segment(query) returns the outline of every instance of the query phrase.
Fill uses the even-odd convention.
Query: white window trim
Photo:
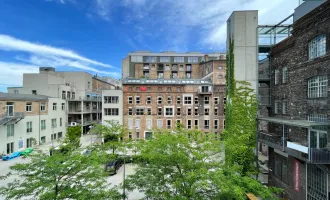
[[[193,116],[194,115],[194,111],[192,107],[187,107],[186,110],[186,114],[187,116]],[[191,110],[191,114],[189,115],[188,112],[189,108]]]
[[[162,129],[163,127],[163,120],[161,119],[157,119],[157,127],[158,129]],[[159,127],[159,122],[162,122],[160,124],[162,125],[160,126]]]
[[[182,104],[183,102],[183,105],[193,105],[194,103],[194,95],[192,94],[184,94],[183,97],[182,101],[183,100]],[[185,104],[185,97],[191,97],[191,104]]]
[[[151,132],[153,137],[154,132],[152,131],[147,131],[149,130],[145,131],[144,130],[144,134],[143,139],[147,139],[144,137],[146,136],[146,132]]]
[[[197,120],[197,129],[199,129],[199,119],[194,119],[194,129],[196,127],[195,123]]]
[[[219,129],[219,119],[214,119],[213,124],[213,129]],[[215,123],[217,120],[217,128],[215,127]]]
[[[128,96],[128,100],[128,104],[133,104],[133,96]],[[129,103],[130,102],[130,98],[132,98],[132,103]]]
[[[187,119],[186,122],[186,128],[189,129],[189,130],[194,128],[194,120],[190,119]],[[190,128],[188,126],[188,121],[192,122],[191,123]]]
[[[158,105],[163,104],[163,100],[162,96],[157,96],[156,102],[157,100],[156,104],[157,102],[157,106]],[[161,103],[159,104],[158,101],[160,97],[161,99]]]
[[[166,125],[165,127],[168,129],[172,129],[173,126],[172,119],[166,119]],[[172,127],[168,128],[168,123],[167,122],[170,121],[171,121],[171,126]]]
[[[133,129],[134,123],[133,118],[128,118],[127,124],[128,128],[129,129]],[[131,125],[130,127],[130,123],[131,121]]]
[[[141,119],[135,119],[135,125],[133,127],[137,128],[135,129],[140,129],[141,127]],[[137,124],[137,122],[138,122],[138,123]]]
[[[164,113],[164,117],[174,117],[175,113],[175,111],[174,106],[164,106],[164,110],[163,108]],[[166,115],[166,108],[172,108],[173,113],[171,114],[173,115]]]
[[[141,104],[141,97],[139,96],[135,96],[135,104]],[[139,98],[139,103],[137,103],[137,98]]]
[[[146,119],[146,129],[151,130],[152,128],[152,119]],[[150,128],[148,127],[148,123],[150,120]]]
[[[275,71],[275,77],[274,84],[277,85],[279,84],[279,71],[277,68]]]

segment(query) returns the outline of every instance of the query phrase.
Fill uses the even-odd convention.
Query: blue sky
[[[272,1],[258,0],[0,0],[0,91],[6,91],[7,86],[20,86],[22,82],[22,74],[38,72],[38,66],[49,66],[54,67],[58,70],[69,70],[86,71],[93,74],[105,75],[120,79],[121,69],[121,60],[130,52],[136,50],[148,50],[157,52],[170,50],[180,52],[195,51],[208,52],[225,51],[226,29],[226,21],[233,10],[245,10],[250,9],[259,10],[259,24],[274,24],[280,21],[292,13],[294,8],[298,5],[298,0],[276,0]]]

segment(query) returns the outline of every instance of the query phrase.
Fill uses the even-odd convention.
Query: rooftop
[[[26,94],[22,94],[6,93],[0,92],[0,101],[12,100],[19,101],[47,101],[49,97],[48,96],[40,95]]]
[[[200,84],[208,85],[212,85],[212,83],[210,79],[205,80],[199,79],[158,79],[138,79],[130,78],[126,78],[124,79],[123,80],[123,84],[131,84],[142,85],[140,84],[147,85],[153,85],[157,84],[162,85],[202,85]]]

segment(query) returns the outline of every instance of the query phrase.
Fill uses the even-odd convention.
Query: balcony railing
[[[315,148],[310,148],[309,151],[310,155],[310,159],[311,163],[320,164],[329,164],[330,162],[330,150],[327,148],[321,148],[323,149]]]
[[[6,115],[1,116],[0,119],[0,125],[3,125],[13,120],[19,120],[24,118],[25,116],[24,112],[10,112],[12,113],[6,112]]]
[[[283,142],[282,135],[277,135],[273,133],[269,133],[264,131],[260,131],[259,134],[258,138],[267,142],[267,145],[272,147],[275,148],[279,149],[283,149]]]
[[[211,86],[210,87],[204,88],[199,88],[198,90],[198,94],[210,94],[214,91],[213,90]]]

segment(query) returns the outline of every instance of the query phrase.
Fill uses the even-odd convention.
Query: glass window
[[[8,124],[7,127],[7,137],[15,136],[14,135],[14,124]]]
[[[119,97],[117,96],[104,96],[104,103],[107,104],[117,104],[119,101]]]
[[[160,58],[160,62],[170,62],[170,57],[168,56],[161,56]]]
[[[205,96],[204,99],[204,104],[209,104],[209,96]]]
[[[312,114],[308,115],[308,121],[320,122],[327,123],[328,121],[328,116],[323,114]]]
[[[209,115],[209,108],[205,108],[204,111],[204,115]]]
[[[176,115],[181,115],[181,108],[179,107],[177,107]]]
[[[32,112],[32,104],[33,103],[30,102],[26,103],[26,112]]]
[[[198,129],[199,125],[199,121],[200,120],[196,119],[194,121],[194,128]]]
[[[279,84],[279,70],[275,70],[275,85]]]
[[[162,104],[162,97],[157,97],[157,104]]]
[[[142,108],[136,108],[136,115],[144,115],[144,109]]]
[[[194,115],[199,115],[198,111],[198,107],[195,107],[194,110]]]
[[[61,105],[63,111],[64,109],[65,111],[65,103],[62,103],[62,107]]]
[[[219,127],[219,121],[220,120],[216,119],[214,121],[214,129],[218,129]]]
[[[172,98],[173,97],[169,96],[167,98],[167,104],[172,104]]]
[[[157,62],[157,57],[153,56],[146,56],[146,62],[151,63]]]
[[[214,115],[218,115],[218,108],[214,108]]]
[[[26,123],[27,125],[27,133],[31,133],[32,131],[32,122],[28,122]]]
[[[192,96],[184,96],[184,104],[187,105],[191,105],[192,103]]]
[[[209,129],[209,120],[204,120],[204,129]]]
[[[287,83],[288,81],[288,68],[286,67],[284,67],[282,73],[282,83]]]
[[[162,119],[157,119],[157,128],[161,129],[163,124],[162,123]]]
[[[187,129],[191,129],[192,127],[192,120],[188,119],[187,122]]]
[[[326,36],[327,35],[323,34],[316,37],[309,42],[309,59],[314,59],[314,58],[322,56],[326,54]]]
[[[177,104],[181,104],[181,97],[179,96],[177,96]]]
[[[57,109],[57,103],[53,103],[53,110],[56,111]]]
[[[173,108],[169,107],[165,107],[165,116],[173,116],[174,115]]]
[[[135,97],[135,102],[136,104],[140,104],[140,97],[138,96]]]
[[[157,114],[160,115],[162,115],[162,108],[159,107],[157,110]]]
[[[274,113],[277,114],[278,114],[278,106],[279,108],[278,104],[279,106],[279,101],[275,100],[274,105]]]
[[[151,115],[152,113],[151,112],[151,108],[147,108],[147,115]]]
[[[60,126],[62,126],[62,118],[60,118]]]
[[[132,108],[128,108],[128,115],[133,115],[133,109]]]
[[[184,63],[184,57],[174,57],[174,63]]]
[[[143,57],[141,56],[131,56],[131,62],[143,62]]]
[[[146,123],[147,129],[152,129],[152,119],[147,119]]]
[[[327,97],[328,89],[328,81],[327,76],[316,76],[309,79],[308,80],[308,98],[314,98],[323,97]]]
[[[118,116],[119,114],[119,108],[105,108],[104,111],[105,116]]]
[[[198,63],[198,57],[193,56],[195,57],[189,56],[188,59],[188,63]]]
[[[140,133],[138,132],[136,132],[136,139],[139,139],[140,137]]]
[[[46,128],[46,120],[41,120],[41,130],[45,130]]]
[[[284,100],[282,103],[282,114],[287,114],[287,101]]]
[[[148,96],[147,99],[146,103],[149,104],[151,104],[151,96]]]
[[[57,120],[56,119],[52,119],[52,128],[56,128],[57,126]]]
[[[40,106],[40,111],[44,111],[42,112],[46,111],[46,104],[45,103],[41,103]]]
[[[214,97],[214,104],[217,105],[219,104],[219,98],[218,97]]]
[[[192,115],[192,108],[187,108],[187,115]]]
[[[172,127],[172,122],[171,124],[172,120],[171,119],[167,119],[166,122],[166,127],[167,129],[171,129]]]
[[[128,128],[131,129],[133,128],[133,119],[128,119]]]
[[[135,127],[136,129],[140,129],[140,119],[136,119],[135,122]]]
[[[134,97],[130,96],[128,98],[128,103],[131,104],[133,103],[133,98]]]

